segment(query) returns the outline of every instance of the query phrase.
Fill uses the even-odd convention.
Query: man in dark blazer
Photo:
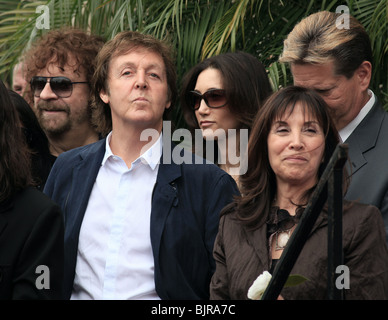
[[[385,224],[386,240],[388,245],[388,114],[383,109],[377,97],[369,88],[372,71],[372,51],[369,37],[362,25],[353,17],[348,14],[341,14],[324,11],[310,15],[297,24],[285,40],[283,52],[279,61],[290,64],[295,85],[311,88],[321,94],[329,107],[342,141],[348,145],[350,162],[347,167],[351,177],[350,184],[346,194],[346,199],[359,201],[363,203],[374,205],[380,209]]]
[[[90,145],[66,152],[57,159],[45,187],[45,193],[58,203],[63,210],[65,222],[65,297],[73,299],[208,299],[210,279],[216,269],[212,254],[213,246],[218,227],[220,210],[239,192],[236,184],[230,176],[213,164],[207,164],[201,159],[174,145],[167,138],[168,134],[163,134],[163,118],[170,109],[176,95],[176,77],[169,47],[152,37],[135,32],[121,32],[104,46],[98,55],[96,71],[92,86],[95,91],[93,99],[93,115],[101,132],[108,133],[107,138]]]

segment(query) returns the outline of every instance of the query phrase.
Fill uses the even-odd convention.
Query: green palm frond
[[[253,1],[249,0],[239,0],[241,1],[236,1],[214,25],[212,29],[209,33],[205,40],[202,51],[202,58],[203,58],[218,54],[225,50],[224,47],[226,43],[229,38],[231,39],[230,43],[230,47],[233,52],[236,47],[236,34],[238,30],[242,30],[242,36],[244,36],[244,20],[249,3]]]
[[[353,7],[352,7],[354,15],[364,26],[370,36],[374,57],[373,70],[372,75],[371,86],[383,101],[388,111],[388,31],[388,1],[374,0],[360,0],[358,1],[352,1]]]
[[[287,67],[278,63],[278,58],[282,50],[284,39],[296,23],[309,14],[321,10],[335,11],[339,5],[346,5],[352,14],[363,24],[370,35],[374,53],[374,67],[371,88],[384,99],[388,109],[388,0],[352,0],[342,1],[338,0],[308,1],[286,0],[273,1],[269,0],[235,0],[231,1],[215,0],[89,0],[60,0],[38,1],[29,0],[15,1],[0,1],[0,77],[7,82],[10,78],[10,70],[24,50],[38,37],[48,31],[35,25],[40,14],[36,12],[37,5],[47,5],[50,11],[50,30],[66,26],[74,26],[102,36],[107,40],[122,30],[136,30],[154,35],[159,38],[169,38],[176,49],[178,80],[194,65],[206,57],[228,51],[241,50],[255,54],[267,69],[272,85],[275,90],[290,83],[292,78]]]

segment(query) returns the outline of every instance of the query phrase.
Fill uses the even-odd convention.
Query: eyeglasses
[[[198,110],[200,106],[202,99],[205,101],[206,105],[210,108],[220,108],[226,105],[227,104],[227,100],[225,90],[221,89],[214,89],[206,91],[204,94],[201,94],[196,91],[190,91],[189,93],[189,97],[191,100],[191,105],[194,110]]]
[[[60,76],[61,77],[51,77],[35,76],[31,79],[30,83],[32,91],[35,97],[39,97],[47,82],[50,84],[51,89],[58,97],[62,98],[66,98],[72,95],[73,88],[73,84],[82,83],[89,83],[84,81],[82,82],[72,82],[69,78]],[[50,81],[47,80],[50,79]]]

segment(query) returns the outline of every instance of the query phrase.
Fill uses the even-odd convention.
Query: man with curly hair
[[[26,54],[26,74],[29,86],[26,99],[30,101],[41,125],[47,135],[49,141],[51,154],[56,158],[61,153],[68,150],[95,142],[99,139],[99,134],[91,123],[90,110],[90,82],[95,68],[94,64],[96,55],[104,42],[101,38],[76,29],[62,29],[50,31],[37,41]]]

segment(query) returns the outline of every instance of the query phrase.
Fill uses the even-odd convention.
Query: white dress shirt
[[[369,89],[368,88],[368,93],[371,98],[368,101],[365,105],[360,111],[358,115],[345,127],[340,130],[339,129],[339,134],[342,141],[342,142],[346,142],[346,141],[351,134],[361,122],[369,112],[372,108],[375,102],[375,96],[373,92]]]
[[[80,231],[75,278],[71,299],[160,299],[155,291],[154,272],[154,262],[150,238],[150,223],[152,192],[156,181],[162,149],[162,135],[149,149],[133,162],[130,170],[121,158],[113,154],[109,145],[111,137],[111,132],[106,139],[106,151],[98,174],[91,193]]]

